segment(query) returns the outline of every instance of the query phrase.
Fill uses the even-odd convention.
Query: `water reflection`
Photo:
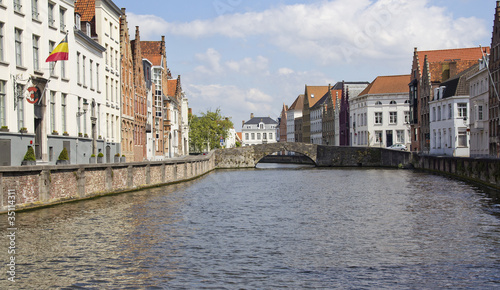
[[[277,170],[269,168],[235,171],[218,171],[194,182],[59,206],[38,211],[22,213],[18,215],[18,289],[73,288],[94,289],[126,288],[133,289],[169,289],[300,288],[391,288],[406,289],[461,288],[490,289],[500,286],[500,224],[498,203],[483,192],[467,184],[438,176],[398,170],[362,169],[333,169]],[[0,259],[7,261],[7,251],[0,251]],[[0,281],[0,288],[7,289],[6,281]],[[6,228],[6,219],[1,219],[2,230]]]

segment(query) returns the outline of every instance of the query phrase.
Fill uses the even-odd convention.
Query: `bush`
[[[100,158],[104,157],[103,153],[101,151],[99,154],[98,152],[98,157],[102,157]]]
[[[91,154],[91,157],[96,157],[95,154]]]
[[[66,148],[63,148],[63,149],[60,154],[58,158],[58,160],[69,160],[69,156],[67,151]]]
[[[117,153],[116,152],[115,157],[120,157],[120,155],[121,154]]]
[[[36,161],[35,153],[33,147],[31,146],[29,146],[25,155],[23,161]]]
[[[122,157],[125,157],[125,155],[122,155]]]

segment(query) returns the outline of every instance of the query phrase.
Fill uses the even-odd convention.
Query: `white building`
[[[409,123],[408,84],[410,80],[410,75],[397,75],[395,76],[379,76],[357,96],[350,96],[350,126],[352,133],[352,137],[351,142],[352,146],[368,146],[385,147],[390,146],[396,143],[400,143],[409,146]]]
[[[295,138],[295,119],[298,118],[302,117],[303,104],[304,100],[304,95],[299,95],[294,102],[290,107],[286,113],[287,127],[287,142],[300,142],[300,140],[296,141]]]
[[[228,130],[228,133],[226,139],[224,143],[224,147],[227,148],[235,148],[236,146],[237,137],[236,136],[236,130],[233,128],[232,128]]]
[[[470,107],[469,113],[470,119],[470,157],[476,157],[489,156],[489,135],[488,112],[489,78],[487,64],[488,60],[489,61],[487,57],[486,61],[482,60],[479,61],[479,71],[470,77],[469,76]]]
[[[182,154],[185,155],[189,155],[189,115],[188,117],[189,107],[188,98],[186,97],[185,92],[182,92],[181,109],[182,114],[181,118],[182,146]]]
[[[476,64],[448,81],[441,83],[441,87],[434,89],[434,100],[429,102],[430,118],[430,154],[466,157],[470,157],[469,138],[469,92],[469,83],[468,78],[478,72],[479,65]]]
[[[251,113],[251,119],[243,124],[242,131],[244,146],[247,146],[260,144],[275,143],[277,142],[277,131],[278,123],[274,120],[269,117],[255,117]]]
[[[105,106],[103,77],[104,73],[104,56],[105,48],[93,40],[89,35],[93,35],[92,26],[75,18],[74,1],[27,1],[23,3],[16,1],[3,1],[0,8],[0,124],[3,128],[0,132],[0,151],[4,152],[0,158],[0,165],[20,165],[28,146],[34,146],[37,164],[54,164],[63,148],[68,151],[71,163],[88,163],[91,155],[102,151],[107,158],[120,151],[120,144],[105,143],[99,136],[105,133],[104,110]],[[55,63],[44,62],[53,49],[67,36],[69,52],[68,60]],[[38,102],[33,102],[33,89],[41,92]]]

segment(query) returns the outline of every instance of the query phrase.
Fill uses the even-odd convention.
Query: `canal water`
[[[192,182],[65,205],[30,212],[18,213],[16,221],[16,284],[6,281],[6,266],[0,284],[1,289],[217,289],[435,289],[500,289],[500,212],[499,201],[477,188],[459,181],[429,174],[402,170],[370,169],[275,168],[268,164],[264,169],[213,172]],[[0,257],[4,265],[8,263],[7,216],[0,216],[2,240]]]

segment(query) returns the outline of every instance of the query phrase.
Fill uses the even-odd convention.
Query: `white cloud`
[[[262,56],[257,56],[256,58],[246,57],[240,60],[230,60],[223,62],[221,54],[213,48],[208,48],[206,52],[195,55],[195,59],[201,64],[194,69],[197,73],[208,75],[220,76],[229,73],[237,73],[245,75],[257,74],[264,75],[269,75],[268,67],[269,63],[268,59]]]
[[[290,75],[294,73],[294,70],[293,70],[289,68],[280,68],[278,71],[279,75]]]
[[[484,21],[473,17],[456,19],[443,8],[435,7],[429,0],[380,0],[376,2],[368,0],[335,0],[306,4],[279,6],[260,12],[253,12],[222,15],[214,19],[206,20],[197,20],[186,23],[170,23],[151,15],[146,16],[129,13],[130,23],[140,23],[141,29],[147,35],[158,33],[180,35],[195,38],[203,38],[215,36],[244,39],[251,36],[263,37],[268,42],[282,50],[307,59],[313,59],[319,63],[325,65],[340,61],[348,62],[361,58],[369,58],[384,59],[406,55],[416,46],[423,49],[433,49],[474,46],[488,34]],[[235,63],[229,63],[230,68],[237,71],[242,68]]]

